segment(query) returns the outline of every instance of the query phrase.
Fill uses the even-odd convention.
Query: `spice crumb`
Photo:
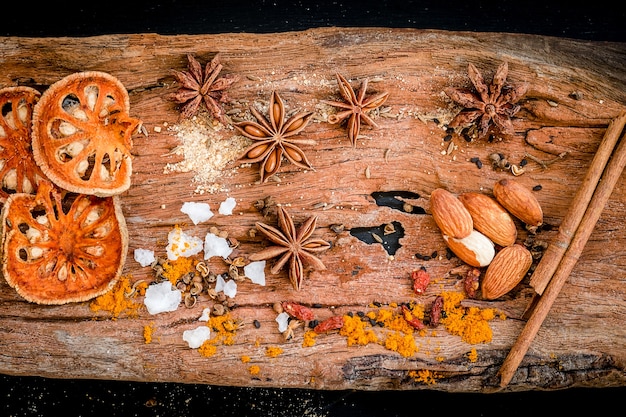
[[[243,136],[234,134],[219,123],[214,126],[208,114],[202,113],[192,120],[185,119],[167,129],[174,132],[181,143],[170,154],[182,156],[184,160],[173,163],[167,163],[164,168],[163,174],[190,172],[194,173],[193,181],[196,185],[194,192],[198,194],[222,192],[228,190],[223,184],[219,183],[220,179],[230,177],[237,171],[237,167],[228,166],[239,157],[251,141]]]

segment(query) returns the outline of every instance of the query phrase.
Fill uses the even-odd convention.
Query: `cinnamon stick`
[[[609,161],[590,201],[589,205],[580,222],[579,226],[548,284],[533,309],[527,322],[509,353],[505,359],[498,373],[500,377],[500,388],[505,387],[510,382],[560,291],[567,280],[586,244],[626,164],[626,135],[620,131],[621,138],[616,150]]]
[[[540,296],[543,293],[548,283],[570,243],[585,213],[602,174],[626,123],[626,112],[623,112],[610,123],[592,161],[587,173],[572,202],[559,228],[558,233],[554,240],[546,249],[530,280],[530,284]]]

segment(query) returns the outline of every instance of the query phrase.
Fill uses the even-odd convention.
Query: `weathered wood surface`
[[[497,385],[495,374],[524,324],[519,318],[533,293],[527,279],[512,292],[498,301],[468,300],[464,303],[500,309],[509,319],[492,321],[493,341],[473,346],[440,328],[435,335],[415,336],[421,351],[408,359],[377,344],[350,348],[338,334],[320,335],[314,347],[302,348],[302,329],[287,343],[277,329],[272,303],[287,300],[320,305],[315,314],[321,319],[340,313],[366,311],[374,300],[384,304],[414,300],[428,304],[441,290],[459,291],[459,279],[448,272],[460,264],[457,258],[419,261],[414,254],[445,253],[445,245],[430,215],[411,214],[374,204],[373,191],[412,191],[422,196],[412,202],[428,210],[428,194],[438,186],[454,192],[490,191],[495,181],[512,174],[492,168],[487,155],[499,151],[516,164],[528,153],[542,160],[558,159],[545,168],[531,160],[518,180],[531,187],[539,184],[544,188],[536,194],[544,210],[546,223],[558,227],[610,120],[623,110],[626,99],[626,45],[521,35],[385,29],[349,29],[327,28],[295,33],[170,36],[147,34],[75,38],[0,38],[0,86],[24,84],[43,89],[67,74],[86,70],[106,71],[118,77],[130,91],[132,115],[142,119],[150,136],[135,135],[133,187],[121,197],[131,240],[125,271],[135,279],[152,279],[152,270],[133,261],[134,248],[147,248],[164,257],[167,234],[177,223],[192,235],[203,237],[212,225],[241,241],[233,256],[245,256],[261,248],[262,238],[249,238],[248,231],[263,218],[253,203],[268,196],[289,207],[297,223],[313,213],[319,216],[317,235],[331,241],[333,248],[320,256],[328,270],[310,273],[300,293],[292,289],[285,274],[267,275],[267,285],[240,282],[232,314],[246,323],[232,346],[219,346],[216,356],[205,358],[182,341],[182,331],[194,328],[203,308],[212,305],[206,296],[195,306],[153,316],[142,310],[138,318],[107,319],[106,314],[95,315],[86,303],[51,307],[26,303],[4,281],[0,282],[0,372],[7,374],[145,381],[171,381],[239,386],[296,387],[322,389],[407,390],[428,388],[453,392],[487,392]],[[378,117],[379,129],[364,128],[357,147],[351,148],[344,128],[321,121],[310,124],[304,134],[318,141],[314,151],[308,150],[315,172],[303,172],[285,163],[276,181],[259,185],[257,166],[242,167],[232,176],[219,180],[229,191],[196,194],[193,172],[164,174],[164,166],[182,159],[171,152],[181,142],[167,127],[158,134],[153,127],[176,124],[178,109],[165,96],[176,88],[169,69],[184,69],[188,52],[205,62],[220,51],[225,70],[243,76],[229,91],[230,97],[240,102],[266,100],[275,88],[291,107],[319,112],[318,101],[338,97],[334,76],[336,71],[351,79],[356,88],[364,77],[378,78],[369,91],[390,91],[390,113],[401,117]],[[573,273],[507,390],[539,390],[581,386],[607,387],[626,384],[626,230],[624,226],[626,185],[622,177]],[[467,142],[455,135],[453,140],[458,148],[448,156],[443,125],[456,110],[442,92],[445,86],[469,86],[467,63],[474,62],[489,80],[498,63],[508,61],[510,83],[529,82],[529,90],[514,121],[515,135],[501,140]],[[406,233],[392,261],[380,244],[366,244],[348,233],[353,227],[382,225],[393,221],[401,223]],[[184,201],[207,201],[214,210],[228,195],[237,199],[234,216],[217,215],[196,227],[179,209]],[[411,290],[410,272],[424,264],[435,280],[426,294],[418,297]],[[442,375],[433,386],[412,381],[406,373],[424,368]],[[269,359],[263,351],[267,346],[281,346],[285,354]],[[144,344],[143,326],[154,325],[154,342]],[[212,269],[225,272],[224,261],[211,259]],[[549,242],[556,232],[547,230],[540,232],[539,239]],[[478,360],[472,364],[466,357],[471,348],[477,348]],[[337,235],[328,226],[342,223],[347,230]],[[247,367],[259,364],[260,374],[252,377]],[[478,157],[485,163],[481,170],[468,159]],[[219,132],[227,139],[236,133],[227,127]],[[240,362],[243,355],[251,356],[250,364]],[[250,324],[255,319],[262,324],[258,329]],[[520,226],[520,242],[527,236]]]

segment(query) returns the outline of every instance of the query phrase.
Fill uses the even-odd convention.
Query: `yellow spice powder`
[[[215,336],[203,343],[197,351],[204,357],[212,357],[217,351],[217,345],[233,345],[235,340],[237,329],[236,321],[231,317],[230,313],[219,316],[211,316],[207,324],[212,330],[212,332]]]
[[[343,315],[344,320],[343,325],[339,332],[339,334],[346,337],[348,346],[359,345],[366,345],[372,342],[377,342],[378,340],[376,335],[373,330],[365,328],[370,324],[365,322],[358,316]]]
[[[154,330],[153,324],[149,325],[144,326],[143,331],[143,335],[145,344],[149,344],[151,343],[153,338],[152,338]]]
[[[313,330],[307,330],[304,334],[303,338],[302,347],[311,347],[315,345],[315,343],[317,335]]]
[[[192,258],[186,257],[180,257],[175,260],[171,261],[169,260],[163,263],[163,276],[166,278],[175,286],[182,277],[184,275],[195,270],[195,265],[196,261]]]
[[[283,349],[279,347],[267,347],[265,351],[266,356],[274,358],[282,354],[283,353]]]
[[[477,307],[463,307],[460,303],[465,297],[461,292],[442,292],[442,296],[444,300],[444,310],[446,313],[446,317],[441,319],[441,322],[450,334],[461,336],[462,340],[469,344],[487,343],[492,340],[492,331],[488,322],[496,317],[494,309],[481,309]]]
[[[439,374],[429,370],[419,370],[415,371],[409,371],[408,375],[415,381],[428,385],[436,384],[436,379],[441,378]]]
[[[96,312],[103,311],[111,313],[113,319],[115,319],[123,313],[130,317],[137,317],[139,308],[143,305],[132,300],[132,297],[127,297],[126,294],[130,294],[132,290],[130,282],[130,276],[121,276],[115,286],[108,292],[95,298],[89,305],[91,311]],[[143,283],[138,286],[143,286],[143,291],[147,287],[147,283]]]

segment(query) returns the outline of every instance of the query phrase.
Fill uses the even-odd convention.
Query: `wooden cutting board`
[[[464,265],[455,257],[447,256],[444,242],[429,213],[429,192],[440,186],[457,193],[472,191],[490,193],[496,180],[513,177],[510,170],[493,168],[489,155],[499,153],[515,165],[527,160],[524,173],[514,178],[529,187],[542,186],[535,194],[543,207],[546,226],[533,237],[519,224],[518,242],[533,238],[538,246],[552,241],[610,121],[623,111],[626,100],[626,45],[516,34],[430,31],[379,28],[328,28],[289,33],[170,36],[147,34],[70,38],[0,38],[0,86],[27,85],[41,90],[70,73],[91,70],[105,71],[117,77],[129,89],[132,116],[141,118],[148,134],[134,135],[133,186],[121,196],[131,242],[124,271],[133,280],[154,280],[154,271],[133,260],[134,249],[149,249],[164,258],[168,233],[177,225],[190,235],[202,238],[214,227],[240,242],[231,257],[245,257],[261,249],[266,242],[258,235],[250,237],[256,221],[276,225],[271,209],[266,217],[254,203],[269,198],[287,207],[297,225],[312,214],[319,217],[315,236],[325,238],[333,247],[321,255],[326,271],[308,271],[301,291],[294,291],[285,272],[266,275],[266,286],[240,280],[229,313],[246,325],[237,331],[232,345],[218,345],[214,356],[203,356],[182,339],[183,331],[196,328],[203,309],[215,303],[205,293],[192,309],[181,305],[176,311],[151,315],[143,308],[136,317],[91,311],[89,302],[59,306],[43,306],[25,302],[3,279],[0,283],[0,372],[13,375],[143,381],[167,381],[237,386],[290,387],[322,389],[394,390],[434,389],[452,392],[488,392],[497,385],[496,373],[525,323],[520,318],[534,292],[527,279],[499,300],[465,299],[462,305],[495,309],[505,317],[489,321],[493,336],[490,342],[471,344],[441,326],[413,336],[419,351],[406,357],[378,342],[353,347],[337,332],[317,336],[314,346],[304,347],[302,327],[287,342],[277,328],[274,302],[293,301],[312,307],[316,317],[373,311],[412,301],[428,306],[439,293],[462,291],[455,269]],[[507,390],[546,390],[580,386],[606,387],[626,384],[626,230],[623,225],[626,185],[622,176],[578,262]],[[258,184],[258,165],[221,167],[217,177],[209,178],[196,157],[206,151],[184,148],[183,141],[202,130],[219,153],[231,145],[237,132],[229,126],[214,125],[205,113],[183,128],[178,123],[178,108],[166,96],[177,89],[170,69],[185,70],[188,52],[204,64],[219,51],[225,72],[241,76],[230,89],[225,111],[234,119],[245,114],[247,105],[266,103],[272,91],[278,91],[290,110],[315,111],[314,119],[302,135],[318,142],[305,148],[315,170],[306,172],[286,162],[274,180]],[[466,68],[473,62],[489,81],[502,61],[509,62],[508,82],[530,84],[519,113],[514,117],[514,136],[468,141],[456,134],[447,139],[445,125],[458,110],[442,92],[445,87],[471,87]],[[364,127],[356,147],[351,146],[344,126],[327,124],[321,100],[338,99],[335,72],[348,78],[356,89],[365,78],[371,79],[368,93],[389,91],[390,97],[376,117],[379,128]],[[385,237],[385,242],[398,238],[395,252],[371,238],[366,242],[350,233],[361,227],[370,232],[391,223],[404,234]],[[195,226],[179,208],[189,201],[209,203],[216,216]],[[424,266],[433,279],[425,294],[416,296],[411,287],[411,272]],[[232,215],[217,215],[218,206],[229,196],[237,201]],[[211,258],[208,265],[219,274],[228,267],[221,258]],[[401,205],[376,204],[377,191]],[[284,352],[275,358],[266,354],[267,347],[280,347]],[[153,330],[151,344],[143,338],[146,326]],[[417,207],[412,213],[400,208],[405,202]],[[387,330],[376,328],[382,341]],[[418,257],[437,253],[430,261]]]

